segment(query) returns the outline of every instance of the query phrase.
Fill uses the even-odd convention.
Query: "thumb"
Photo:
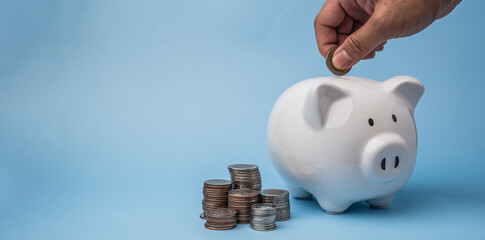
[[[361,28],[349,35],[344,41],[336,50],[333,57],[332,62],[335,68],[342,70],[350,68],[373,51],[378,45],[386,40],[385,38],[374,22],[371,17]]]

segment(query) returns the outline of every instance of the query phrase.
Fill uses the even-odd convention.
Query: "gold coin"
[[[336,47],[332,47],[328,52],[327,54],[326,61],[327,69],[328,67],[329,71],[336,75],[340,76],[344,75],[350,71],[351,69],[351,68],[343,70],[340,70],[334,67],[332,61],[334,53],[336,49]]]

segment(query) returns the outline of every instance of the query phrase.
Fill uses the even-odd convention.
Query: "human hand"
[[[335,50],[332,62],[334,67],[341,70],[350,68],[362,59],[369,59],[374,57],[377,51],[382,51],[386,42],[390,39],[411,36],[421,31],[438,19],[445,16],[453,10],[462,0],[327,0],[315,19],[314,25],[317,42],[320,53],[325,57],[332,47],[339,47]]]

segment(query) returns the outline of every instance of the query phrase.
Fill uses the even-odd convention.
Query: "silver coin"
[[[273,204],[277,210],[276,215],[276,221],[284,221],[290,219],[291,215],[290,214],[289,195],[288,191],[281,189],[262,189],[259,194],[260,198],[260,202],[262,203],[266,203]]]
[[[253,164],[235,164],[228,166],[228,168],[234,185],[234,189],[248,189],[261,190],[261,175],[258,166]]]
[[[265,231],[268,230],[274,230],[276,227],[275,221],[276,219],[277,209],[273,204],[267,203],[257,203],[252,205],[251,210],[251,214],[250,221],[251,227],[255,230]]]
[[[236,197],[234,198],[243,197],[249,197],[258,196],[258,191],[249,189],[234,189],[230,191],[229,192],[229,197]]]
[[[221,179],[211,179],[207,180],[203,183],[210,185],[230,185],[233,183],[229,180]]]
[[[272,197],[277,196],[275,197],[284,196],[289,196],[289,192],[285,190],[281,189],[263,189],[265,190],[261,190],[260,194],[263,196],[270,196]]]
[[[251,170],[258,169],[258,166],[253,164],[233,164],[227,167],[230,169],[231,171],[231,169],[236,170]]]

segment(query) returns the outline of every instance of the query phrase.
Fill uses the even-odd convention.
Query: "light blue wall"
[[[238,162],[251,162],[259,165],[263,176],[263,187],[285,187],[270,164],[265,141],[266,122],[273,103],[284,90],[296,82],[312,77],[330,75],[316,47],[312,22],[324,1],[267,1],[245,0],[177,1],[0,1],[0,239],[170,239],[272,237],[356,237],[378,239],[382,237],[485,238],[485,200],[485,80],[482,74],[485,63],[483,1],[463,1],[454,12],[416,36],[390,41],[376,59],[360,62],[349,74],[383,81],[393,76],[405,74],[416,77],[424,83],[426,91],[415,112],[419,138],[418,160],[413,177],[388,210],[375,212],[360,204],[350,209],[348,214],[336,217],[325,215],[314,201],[292,201],[293,220],[279,224],[278,231],[263,234],[253,231],[246,225],[222,233],[203,229],[203,220],[199,218],[202,181],[209,178],[228,178],[227,165]]]

